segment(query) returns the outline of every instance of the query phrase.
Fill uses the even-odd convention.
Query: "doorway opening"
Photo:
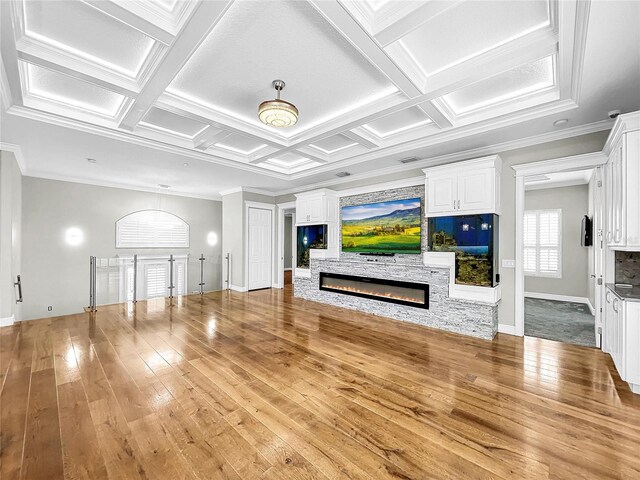
[[[528,175],[523,178],[524,191],[522,220],[520,232],[521,252],[521,267],[524,278],[523,293],[523,335],[589,347],[600,347],[599,313],[601,289],[597,279],[602,277],[601,213],[600,209],[601,173],[599,166],[587,168]]]
[[[296,209],[296,201],[278,204],[278,255],[277,286],[280,288],[285,288],[292,285],[295,281],[295,277],[294,273],[295,269],[296,247],[296,221],[295,217]]]

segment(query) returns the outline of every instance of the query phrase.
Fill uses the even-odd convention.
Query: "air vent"
[[[399,160],[401,161],[399,162],[405,164],[407,163],[411,163],[415,162],[419,160],[417,157],[410,157]]]
[[[340,172],[336,173],[336,176],[339,177],[347,177],[351,175],[351,173],[350,172],[342,171],[344,172]]]

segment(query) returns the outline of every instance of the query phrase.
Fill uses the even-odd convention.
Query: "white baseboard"
[[[563,301],[567,302],[582,303],[588,305],[590,309],[593,309],[588,298],[584,297],[562,295],[546,293],[530,292],[525,292],[523,296],[530,298],[543,299],[550,300]]]
[[[294,269],[290,268],[284,268],[284,271],[291,271]]]
[[[0,327],[10,326],[14,324],[14,319],[15,321],[14,315],[9,316],[11,317],[0,318]]]
[[[595,316],[595,309],[593,305],[592,305],[590,300],[588,298],[587,301],[587,305],[592,315]]]
[[[498,332],[501,333],[516,336],[515,325],[498,324]]]
[[[248,290],[247,288],[243,286],[239,286],[231,284],[230,285],[230,289],[234,291],[241,292],[247,292]]]

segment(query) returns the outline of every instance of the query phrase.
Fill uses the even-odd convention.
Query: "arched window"
[[[116,248],[189,248],[189,225],[182,219],[168,212],[157,210],[143,210],[126,215],[116,222]]]

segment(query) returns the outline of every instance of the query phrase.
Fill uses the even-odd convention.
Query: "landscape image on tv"
[[[421,254],[421,213],[420,198],[412,198],[410,199],[397,200],[359,205],[342,207],[342,251],[358,253],[388,253]]]

